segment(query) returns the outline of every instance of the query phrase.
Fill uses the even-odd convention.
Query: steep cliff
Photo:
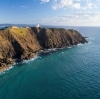
[[[14,62],[13,59],[16,58],[21,60],[33,58],[35,54],[34,53],[40,50],[41,47],[40,46],[38,41],[37,41],[35,33],[30,29],[26,28],[7,28],[5,29],[0,31],[0,65],[2,70],[2,67],[6,67],[5,68],[11,64],[15,63]]]
[[[58,48],[67,47],[72,45],[76,45],[80,43],[84,43],[87,42],[85,38],[77,31],[75,30],[70,30],[72,29],[68,30],[61,28],[56,29],[58,28],[47,28],[49,29],[43,28],[32,28],[32,29],[36,34],[37,38],[39,42],[42,47],[43,48],[47,48],[45,49],[52,48]]]
[[[22,60],[27,59],[33,58],[37,52],[42,49],[55,48],[61,48],[66,46],[67,47],[71,45],[77,45],[79,43],[83,43],[87,42],[85,38],[77,31],[73,30],[59,29],[55,28],[51,28],[45,29],[47,28],[43,28],[37,27],[39,28],[34,27],[32,28],[7,28],[0,30],[0,71],[2,71],[7,68],[8,68],[8,66],[14,63],[14,58],[16,58],[22,61]]]

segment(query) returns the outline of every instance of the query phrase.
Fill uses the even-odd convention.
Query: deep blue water
[[[15,67],[8,71],[3,74],[0,75],[0,99],[100,99],[100,27],[70,27],[78,30],[82,34],[85,36],[89,37],[88,39],[89,43],[83,45],[75,46],[71,48],[59,50],[52,53],[52,52],[40,55],[36,59],[32,61],[28,61],[24,63],[16,65]]]

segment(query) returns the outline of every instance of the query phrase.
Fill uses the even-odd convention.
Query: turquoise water
[[[24,63],[16,65],[15,67],[8,71],[3,74],[0,75],[0,99],[100,99],[100,28],[98,27],[73,27],[73,28],[78,30],[79,31],[84,35],[89,37],[88,39],[89,43],[87,44],[71,47],[73,48],[64,49],[39,55],[35,60],[31,61],[27,61]]]

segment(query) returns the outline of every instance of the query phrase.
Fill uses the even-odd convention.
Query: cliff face
[[[6,67],[6,65],[13,64],[14,60],[13,62],[13,58],[16,58],[22,60],[27,59],[29,59],[35,56],[34,55],[33,53],[39,50],[40,50],[41,47],[40,46],[38,41],[37,41],[35,33],[30,29],[24,28],[7,28],[5,29],[0,31],[0,66]],[[10,62],[9,60],[10,58]]]
[[[77,45],[79,43],[83,43],[87,42],[83,36],[78,32],[74,30],[70,30],[60,29],[52,28],[48,29],[44,28],[37,28],[33,27],[35,28],[6,28],[2,30],[0,30],[0,68],[1,70],[5,69],[3,67],[7,68],[9,65],[14,63],[13,59],[16,58],[21,59],[19,60],[29,59],[33,57],[34,57],[35,54],[33,54],[37,52],[41,49],[55,48],[59,48],[72,45]]]
[[[83,43],[88,42],[86,40],[78,31],[74,30],[59,29],[55,28],[48,28],[50,29],[42,28],[32,28],[32,29],[36,34],[38,40],[40,44],[43,48],[48,48],[46,49],[51,48],[57,48],[66,47],[67,45],[67,47],[71,45],[76,45],[80,43]]]

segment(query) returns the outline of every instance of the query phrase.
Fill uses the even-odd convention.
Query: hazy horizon
[[[84,25],[83,26],[81,25],[75,25],[77,26],[73,25],[54,25],[44,24],[40,24],[41,28],[43,26],[49,26],[62,27],[100,27],[100,26],[89,26],[87,25],[88,26]],[[5,25],[3,26],[8,25],[25,25],[29,26],[27,25],[32,26],[32,25],[35,26],[38,24],[32,24],[22,23],[18,24],[14,23],[0,23],[0,25]]]

